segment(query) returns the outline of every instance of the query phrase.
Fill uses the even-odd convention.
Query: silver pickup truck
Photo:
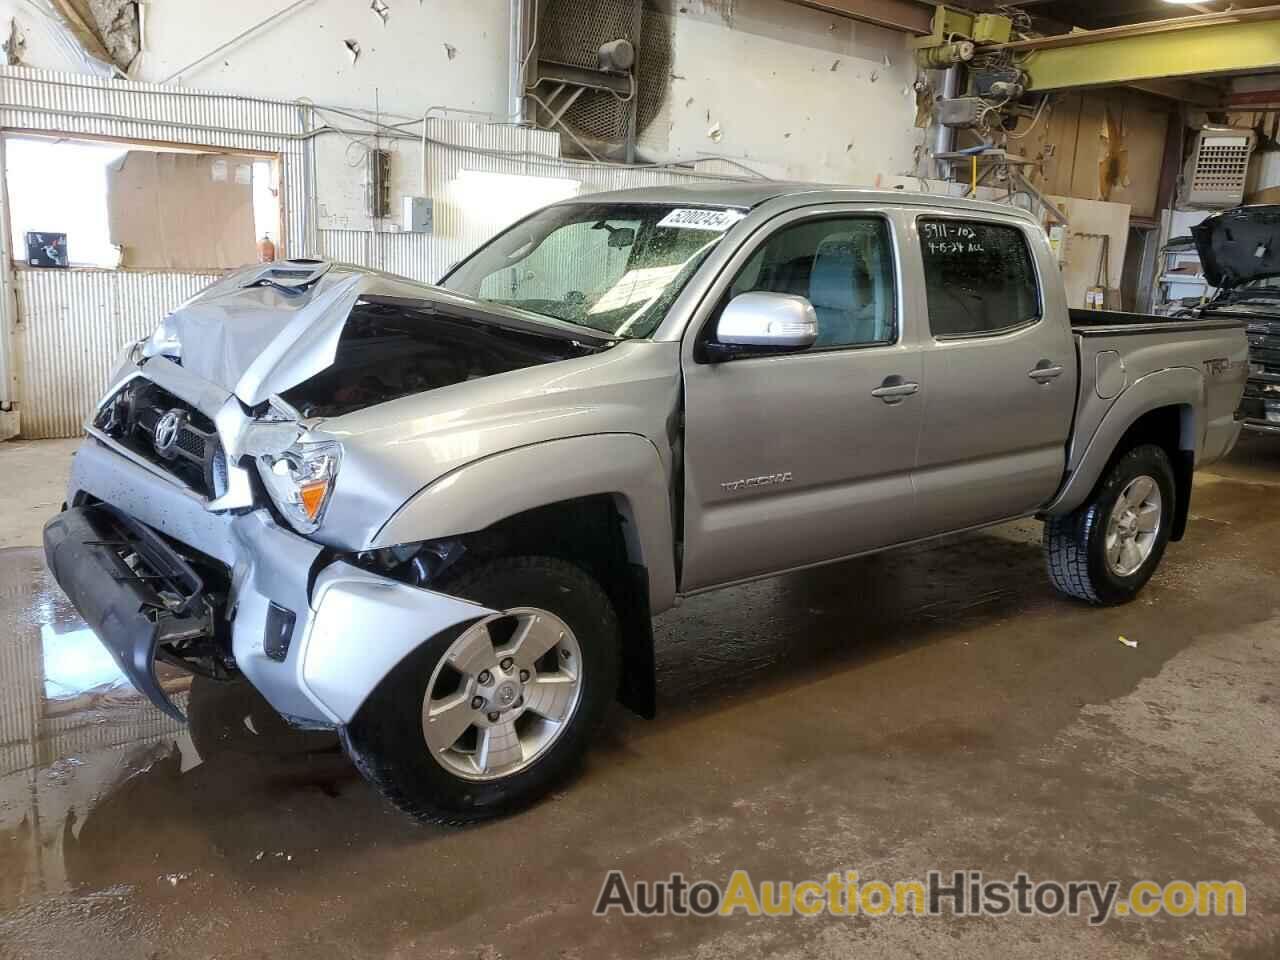
[[[140,691],[180,717],[155,675],[157,659],[211,678],[247,678],[291,724],[335,729],[363,774],[403,809],[420,818],[459,823],[513,810],[549,790],[581,755],[612,700],[651,715],[654,701],[652,618],[691,594],[1021,517],[1042,517],[1050,581],[1063,593],[1097,605],[1127,602],[1144,585],[1187,521],[1193,469],[1227,454],[1240,432],[1234,415],[1248,371],[1245,330],[1229,317],[1162,322],[1150,316],[1069,311],[1049,243],[1033,218],[1009,207],[918,195],[765,182],[611,193],[555,204],[516,223],[431,286],[339,264],[303,260],[255,267],[226,277],[174,311],[147,340],[128,346],[75,456],[65,510],[47,524],[44,547],[55,578]]]

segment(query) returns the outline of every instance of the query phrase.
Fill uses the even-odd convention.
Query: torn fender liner
[[[188,579],[187,589],[195,591],[182,606],[189,608],[202,589],[199,579],[175,557],[161,557],[162,546],[129,536],[110,507],[98,506],[66,510],[47,522],[43,534],[47,563],[60,587],[112,656],[130,683],[163,711],[181,722],[185,717],[162,690],[154,672],[154,657],[165,626],[198,625],[201,619],[168,615],[149,579],[144,579],[122,559],[122,552],[135,552],[163,570],[163,575]]]

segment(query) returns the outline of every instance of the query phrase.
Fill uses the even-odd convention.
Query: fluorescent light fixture
[[[492,234],[540,208],[555,202],[577,196],[581,187],[579,180],[466,170],[459,171],[451,186],[452,199],[457,203],[468,225],[468,233],[478,228],[486,236]]]

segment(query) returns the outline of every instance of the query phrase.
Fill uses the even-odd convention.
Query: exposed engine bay
[[[590,354],[599,349],[553,333],[531,333],[464,318],[443,315],[414,301],[368,296],[355,305],[344,327],[333,365],[284,393],[284,399],[306,417],[333,417],[402,397],[518,369]]]

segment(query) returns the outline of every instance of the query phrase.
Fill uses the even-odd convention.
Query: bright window
[[[11,135],[6,137],[7,179],[14,261],[32,266],[57,266],[59,252],[67,266],[129,269],[219,271],[259,260],[259,243],[266,235],[281,255],[278,165],[274,159],[177,147]],[[41,235],[40,251],[34,264],[28,255],[28,233]]]

